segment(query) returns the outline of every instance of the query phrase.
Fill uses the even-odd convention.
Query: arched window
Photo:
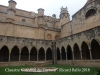
[[[47,34],[47,40],[52,40],[52,35],[51,34]]]
[[[87,18],[96,14],[96,10],[95,9],[91,9],[89,10],[88,10],[85,16]]]

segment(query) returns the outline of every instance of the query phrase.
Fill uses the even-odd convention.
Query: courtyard
[[[100,70],[100,67],[89,67],[77,66],[73,66],[61,65],[55,64],[57,65],[47,65],[44,67],[53,67],[58,68],[60,69],[56,72],[52,72],[40,73],[33,73],[21,72],[21,69],[24,68],[32,68],[35,66],[26,66],[28,65],[24,66],[14,66],[0,67],[0,75],[97,75],[97,70]]]

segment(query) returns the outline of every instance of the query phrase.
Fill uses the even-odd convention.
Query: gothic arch
[[[100,59],[100,46],[98,41],[94,39],[91,41],[91,47],[92,59]]]
[[[14,46],[11,51],[11,53],[10,57],[11,61],[19,61],[19,54],[20,52],[18,47],[16,46]]]
[[[91,42],[94,40],[96,40],[100,46],[100,40],[96,39],[98,38],[94,38],[90,40],[90,45],[91,47]]]
[[[34,48],[37,50],[37,47],[36,46],[32,46],[31,49]],[[29,54],[31,51],[30,49],[30,51]]]
[[[43,47],[42,46],[39,50],[39,60],[45,60],[45,51]]]
[[[66,60],[66,52],[64,47],[62,45],[61,51],[62,55],[61,53],[62,57],[62,60]]]
[[[46,60],[52,60],[52,52],[51,48],[48,48],[46,52]]]
[[[30,52],[31,48],[29,48],[29,46],[25,45],[24,46],[21,46],[21,49],[25,47],[28,49],[28,52]],[[22,50],[21,51],[22,51]]]
[[[29,57],[29,51],[27,47],[25,46],[24,46],[21,51],[21,61],[28,61]]]
[[[82,58],[84,60],[90,59],[90,54],[88,45],[84,40],[81,45]]]
[[[80,60],[81,58],[79,47],[75,42],[73,49],[74,51],[74,59],[76,60]]]
[[[36,47],[32,47],[31,51],[30,52],[30,61],[36,61],[37,59],[37,51]]]
[[[7,46],[5,45],[1,48],[0,53],[0,62],[8,62],[9,60],[9,50]]]
[[[60,60],[60,51],[58,47],[57,48],[57,60]]]
[[[87,47],[88,45],[88,49],[90,45],[90,41],[85,41],[87,40],[83,41],[82,41],[80,46],[81,46],[82,49],[82,44],[83,42],[86,43]]]
[[[3,45],[0,45],[1,48],[5,46],[6,47],[8,48],[10,54],[10,49],[9,45],[5,44],[1,44]]]
[[[67,47],[67,58],[68,60],[72,60],[73,59],[71,46],[69,44]]]
[[[19,52],[21,48],[17,45],[13,45],[11,49],[12,52],[12,49],[16,46],[19,50]]]

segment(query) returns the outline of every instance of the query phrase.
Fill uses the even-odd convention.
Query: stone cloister
[[[28,39],[24,38],[20,38],[10,37],[0,36],[1,41],[0,42],[0,62],[5,62],[22,61],[46,61],[51,60],[51,61],[55,60],[56,62],[60,60],[60,61],[64,60],[68,61],[69,60],[99,60],[100,58],[100,44],[99,39],[95,39],[98,38],[100,31],[99,33],[99,29],[100,27],[96,27],[96,28],[86,31],[82,33],[76,34],[72,36],[65,38],[54,41],[48,40],[50,41],[40,40]],[[85,40],[87,38],[87,43]],[[75,41],[78,40],[78,42]],[[92,33],[92,38],[91,36]],[[89,38],[88,36],[89,34]],[[93,36],[94,34],[94,38]],[[82,36],[83,38],[81,38]],[[85,39],[83,40],[81,39]],[[98,34],[95,34],[96,33]],[[68,39],[69,38],[71,39]]]

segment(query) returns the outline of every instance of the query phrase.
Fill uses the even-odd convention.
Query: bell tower
[[[60,26],[61,26],[66,23],[70,21],[69,13],[68,12],[67,7],[65,8],[62,7],[61,9],[60,16]]]
[[[8,1],[9,5],[7,11],[7,16],[6,21],[12,23],[14,23],[15,19],[14,19],[16,11],[16,9],[15,11],[16,5],[17,3],[15,1],[11,0]]]
[[[38,22],[38,27],[43,27],[44,23],[44,9],[40,8],[39,10],[38,8],[38,15],[37,19],[38,17],[38,21],[37,24]]]

